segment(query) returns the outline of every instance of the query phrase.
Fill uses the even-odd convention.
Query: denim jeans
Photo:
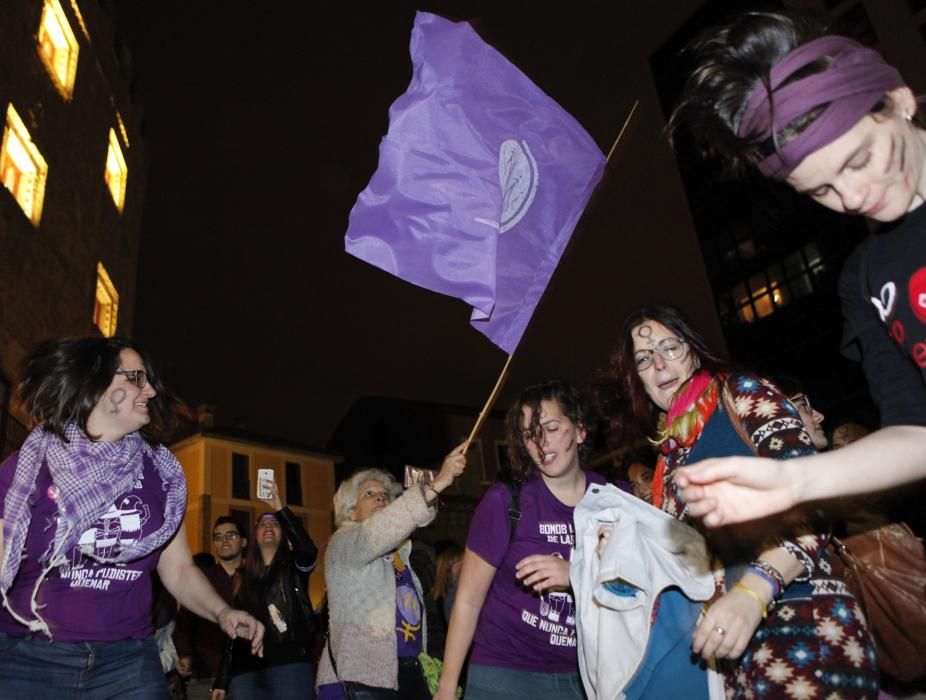
[[[50,641],[46,638],[12,637],[0,633],[0,687],[4,697],[32,700],[109,700],[163,700],[167,692],[166,684],[154,638],[108,642],[63,643]]]
[[[585,696],[578,672],[565,673],[528,672],[488,666],[470,664],[464,700],[573,700],[583,700]]]
[[[229,690],[230,696],[238,700],[314,700],[315,668],[313,664],[306,662],[300,662],[273,666],[233,676],[230,681]]]

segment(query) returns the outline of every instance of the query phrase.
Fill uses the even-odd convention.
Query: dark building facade
[[[3,122],[0,152],[0,351],[1,450],[5,453],[21,439],[22,427],[9,415],[11,390],[24,354],[34,342],[54,336],[131,334],[146,173],[146,155],[140,127],[140,110],[133,100],[131,59],[116,38],[111,3],[82,0],[7,0],[0,15],[0,118]]]

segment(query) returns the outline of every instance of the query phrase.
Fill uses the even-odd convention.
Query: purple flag
[[[484,43],[467,23],[455,23],[427,13],[417,13],[410,48],[414,69],[409,89],[391,105],[389,129],[380,146],[379,167],[351,211],[345,247],[348,253],[417,285],[462,299],[472,306],[471,324],[509,354],[516,348],[606,163],[602,152],[581,125],[493,48]]]

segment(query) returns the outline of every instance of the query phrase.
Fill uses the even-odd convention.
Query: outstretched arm
[[[684,499],[688,502],[690,515],[701,517],[707,526],[716,527],[773,515],[803,502],[878,491],[926,478],[926,426],[890,426],[836,451],[781,461],[769,459],[738,457],[709,459],[678,470],[674,476]]]

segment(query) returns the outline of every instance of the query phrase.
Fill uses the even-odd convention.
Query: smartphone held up
[[[257,498],[263,500],[272,498],[273,493],[272,488],[275,478],[274,470],[270,468],[260,468],[257,472]]]

